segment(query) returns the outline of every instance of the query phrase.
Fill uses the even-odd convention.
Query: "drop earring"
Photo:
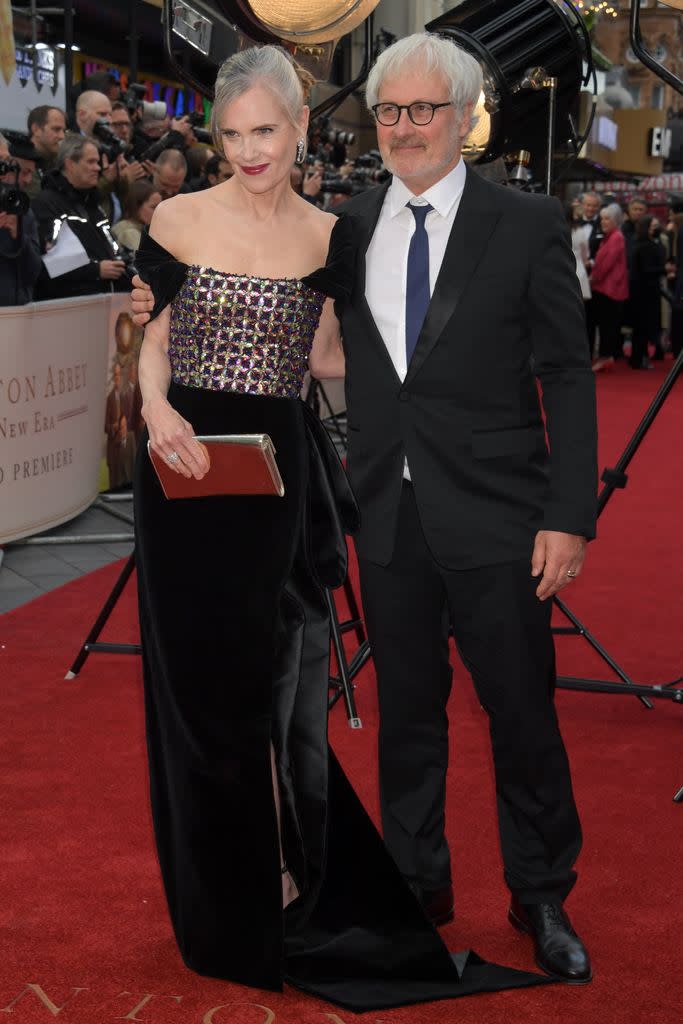
[[[297,141],[296,152],[296,156],[295,161],[297,165],[303,164],[304,160],[305,141],[302,137]]]

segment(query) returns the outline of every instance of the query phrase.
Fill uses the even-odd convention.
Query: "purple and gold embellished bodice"
[[[214,390],[227,390],[246,394],[296,398],[300,393],[315,332],[326,296],[296,278],[274,279],[230,274],[199,266],[189,266],[184,281],[172,302],[170,322],[169,355],[173,380],[181,385]]]

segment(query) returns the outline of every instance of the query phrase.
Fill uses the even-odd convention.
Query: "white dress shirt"
[[[409,245],[416,226],[415,217],[406,207],[409,202],[415,205],[429,204],[434,208],[426,215],[425,226],[429,243],[429,283],[432,296],[466,181],[466,168],[462,157],[458,164],[444,177],[418,197],[399,179],[394,177],[386,195],[375,230],[366,254],[366,276],[365,293],[369,308],[401,381],[405,379],[407,371],[405,320],[407,265]],[[405,477],[410,479],[406,464]]]

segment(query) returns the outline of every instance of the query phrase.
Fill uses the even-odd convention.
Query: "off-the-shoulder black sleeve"
[[[188,268],[186,264],[179,261],[144,230],[134,262],[142,280],[151,286],[155,301],[151,316],[152,320],[172,301],[184,282]]]
[[[353,230],[351,218],[342,215],[338,217],[331,233],[326,265],[314,271],[301,280],[304,284],[338,301],[344,301],[350,297],[353,285],[355,265],[355,250],[353,242]]]

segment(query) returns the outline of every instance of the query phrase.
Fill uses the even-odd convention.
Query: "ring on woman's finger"
[[[174,464],[179,461],[179,457],[178,453],[174,450],[165,457],[170,464]]]
[[[570,578],[575,578],[577,574],[575,570],[567,570],[566,575]]]

